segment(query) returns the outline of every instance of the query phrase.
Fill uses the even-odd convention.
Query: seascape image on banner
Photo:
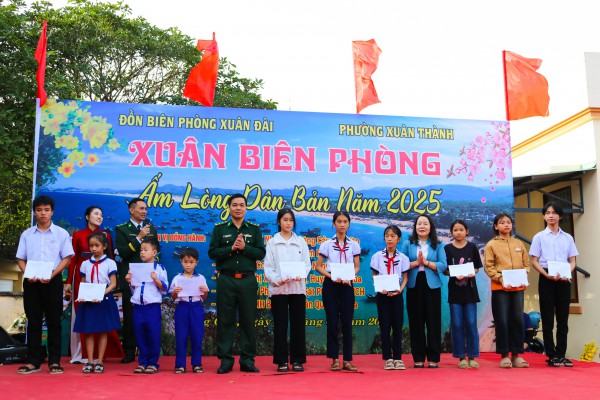
[[[307,241],[314,267],[320,244],[333,236],[332,215],[337,210],[349,211],[352,219],[348,235],[361,243],[360,272],[355,282],[354,354],[380,352],[379,332],[370,258],[384,247],[383,230],[389,223],[401,227],[403,242],[412,232],[413,219],[424,213],[432,216],[441,241],[450,242],[449,225],[457,217],[469,223],[470,239],[483,251],[486,242],[493,237],[492,222],[496,212],[513,212],[513,198],[509,123],[502,121],[491,121],[195,107],[49,100],[42,108],[36,170],[36,194],[48,194],[56,200],[54,222],[72,232],[85,227],[84,210],[91,204],[104,208],[103,229],[113,233],[115,226],[129,220],[127,200],[141,196],[148,205],[148,218],[157,229],[161,247],[161,262],[168,271],[169,281],[180,271],[179,252],[186,247],[196,247],[200,255],[197,271],[206,277],[211,292],[204,304],[206,313],[205,355],[215,354],[216,314],[215,267],[207,252],[213,226],[228,219],[227,196],[239,192],[248,196],[247,220],[260,226],[266,242],[277,232],[276,213],[286,205],[296,212],[296,233]],[[312,270],[307,280],[307,354],[324,354],[326,339],[325,315],[321,294],[323,277]],[[260,263],[257,272],[259,291],[257,329],[259,355],[272,353],[272,319],[266,283]],[[482,342],[489,341],[491,319],[489,279],[482,270],[476,276],[482,302],[477,307]],[[163,304],[164,350],[174,349],[172,314],[175,306],[167,299]],[[447,277],[443,276],[442,313],[443,350],[448,351],[450,315],[447,300]],[[406,313],[404,350],[408,351],[408,322]]]

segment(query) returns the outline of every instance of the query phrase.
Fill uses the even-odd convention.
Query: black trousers
[[[305,318],[306,312],[305,306],[307,297],[303,294],[271,295],[271,309],[273,317],[274,329],[274,340],[273,363],[278,365],[288,362],[288,321],[290,330],[289,343],[289,362],[304,364],[306,361]]]
[[[542,322],[543,337],[545,352],[549,358],[557,357],[564,358],[567,350],[568,322],[571,293],[571,284],[567,281],[554,281],[546,278],[540,274],[538,284],[540,311]],[[554,339],[554,318],[556,315],[556,346]]]
[[[353,341],[352,334],[352,323],[354,312],[354,306],[355,298],[353,286],[345,285],[341,283],[336,283],[326,277],[323,282],[323,287],[322,296],[326,314],[327,328],[327,358],[337,359],[339,355],[338,330],[338,318],[341,319],[342,331],[343,338],[342,342],[343,346],[343,361],[352,361],[352,345]]]
[[[24,307],[27,319],[27,363],[39,367],[45,358],[46,352],[42,345],[42,329],[44,314],[46,318],[46,324],[48,331],[47,341],[48,361],[48,365],[56,364],[60,364],[61,350],[61,326],[63,285],[62,280],[62,276],[60,274],[51,279],[49,283],[33,282],[29,282],[29,279],[25,279],[23,283],[23,289],[24,293],[23,297]]]
[[[382,357],[385,360],[392,359],[397,360],[401,360],[402,354],[402,334],[404,314],[404,307],[403,294],[399,294],[395,296],[389,296],[377,293],[376,297],[381,339]]]
[[[426,358],[429,362],[439,362],[441,350],[441,288],[431,289],[427,284],[425,272],[419,272],[417,275],[415,286],[407,289],[407,309],[409,320],[409,329],[411,345],[411,351],[414,362],[424,362]]]
[[[494,321],[496,338],[496,353],[504,355],[510,352],[515,354],[524,352],[524,330],[523,319],[524,297],[524,291],[507,292],[502,290],[493,290],[491,299],[492,301],[492,312]]]

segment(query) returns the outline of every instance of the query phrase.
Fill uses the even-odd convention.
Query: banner
[[[432,215],[442,242],[450,241],[449,226],[456,217],[469,223],[470,239],[482,249],[491,236],[493,216],[500,211],[512,212],[513,202],[509,126],[507,122],[255,110],[48,100],[42,111],[35,192],[51,195],[57,202],[53,221],[72,232],[85,227],[84,209],[92,204],[104,208],[104,228],[114,233],[114,227],[130,219],[126,200],[141,196],[149,206],[148,217],[156,227],[161,244],[161,260],[170,278],[182,271],[178,256],[183,247],[194,247],[201,253],[197,271],[206,277],[211,292],[205,304],[206,318],[205,354],[214,354],[216,285],[214,263],[207,257],[208,246],[214,225],[228,218],[227,196],[240,191],[248,197],[247,220],[260,226],[266,242],[277,232],[276,214],[284,205],[296,212],[296,233],[305,237],[314,263],[320,244],[335,234],[331,219],[336,210],[348,210],[352,219],[348,234],[361,244],[361,268],[355,284],[354,353],[380,352],[378,323],[370,261],[372,255],[385,247],[383,229],[391,223],[400,226],[404,242],[411,233],[414,219],[423,212]],[[323,276],[312,271],[307,282],[306,321],[308,354],[323,354],[327,337],[321,292]],[[272,352],[272,320],[267,285],[259,263],[257,274],[259,289],[257,329],[259,354]],[[477,309],[482,335],[491,324],[489,279],[481,270],[476,277],[482,300]],[[449,310],[447,302],[447,278],[443,276],[442,303],[442,332],[449,331]],[[172,305],[165,300],[166,334],[172,334]],[[445,335],[445,350],[449,344],[449,334]],[[409,324],[405,313],[405,330]]]

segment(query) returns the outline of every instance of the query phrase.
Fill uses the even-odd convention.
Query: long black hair
[[[294,232],[296,228],[296,221],[294,212],[289,208],[284,208],[280,210],[279,211],[276,218],[276,219],[278,226],[278,232],[281,232],[281,229],[280,222],[284,215],[289,214],[290,214],[294,224],[293,229]]]

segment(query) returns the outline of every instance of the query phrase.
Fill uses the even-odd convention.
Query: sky
[[[600,52],[600,42],[595,1],[517,0],[491,1],[459,0],[407,1],[305,0],[301,2],[274,0],[235,0],[204,2],[196,0],[126,0],[135,16],[141,16],[161,28],[176,27],[194,39],[210,39],[215,31],[221,57],[229,58],[243,77],[264,80],[263,98],[275,100],[280,110],[338,113],[356,113],[351,44],[353,40],[375,39],[382,51],[378,69],[372,76],[381,103],[363,109],[362,114],[489,120],[505,120],[502,60],[502,50],[509,50],[529,58],[541,58],[543,62],[539,72],[549,80],[550,116],[511,122],[512,144],[516,144],[588,107],[585,74],[584,52]],[[53,0],[54,6],[64,6],[66,0]]]

